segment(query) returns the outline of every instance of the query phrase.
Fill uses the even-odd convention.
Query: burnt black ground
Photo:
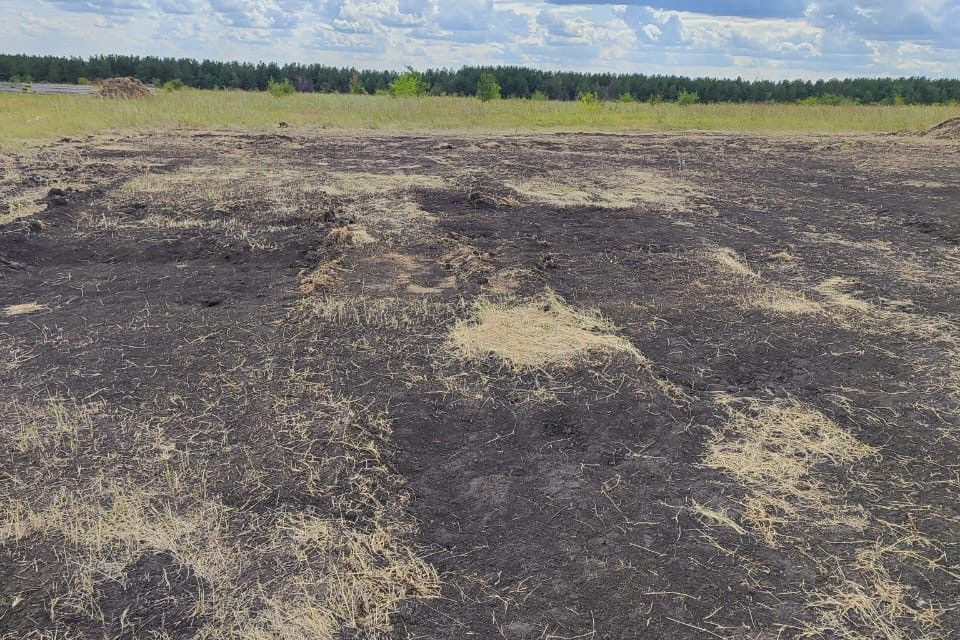
[[[889,539],[896,524],[936,542],[942,565],[956,573],[960,556],[957,504],[960,413],[947,376],[959,364],[942,338],[916,330],[859,330],[827,318],[770,314],[742,302],[752,292],[704,262],[701,254],[716,246],[734,249],[766,282],[817,297],[817,284],[835,276],[856,280],[858,297],[904,321],[913,316],[954,325],[960,320],[960,146],[911,138],[775,138],[715,135],[562,135],[502,137],[497,148],[478,148],[472,138],[443,137],[454,149],[436,152],[437,136],[293,136],[223,134],[163,142],[142,135],[117,138],[126,150],[101,150],[103,139],[72,143],[85,160],[69,170],[55,149],[11,160],[26,182],[53,186],[80,172],[87,186],[31,219],[0,226],[0,306],[38,301],[48,310],[0,319],[0,337],[29,349],[34,357],[0,374],[6,399],[39,400],[49,395],[99,401],[161,429],[178,446],[200,450],[211,493],[224,503],[264,515],[277,508],[330,509],[328,497],[310,494],[282,470],[282,453],[264,425],[259,386],[294,368],[389,415],[394,426],[390,464],[403,479],[407,513],[420,525],[414,544],[446,581],[440,600],[406,602],[394,618],[396,638],[787,638],[818,622],[809,593],[829,591],[858,545]],[[287,219],[261,219],[263,202],[232,212],[266,242],[255,246],[218,228],[83,227],[131,172],[121,160],[152,161],[168,172],[187,165],[218,164],[217,148],[246,149],[268,171],[272,158],[338,170],[445,176],[445,187],[404,193],[435,221],[432,232],[365,247],[337,247],[324,240],[334,226],[323,215],[340,204],[325,199]],[[736,512],[747,490],[722,473],[700,465],[712,430],[723,428],[714,394],[765,400],[794,398],[830,417],[881,455],[854,468],[822,470],[847,501],[873,516],[862,533],[815,524],[789,532],[797,542],[771,549],[756,536],[709,525],[689,510],[693,501]],[[496,361],[461,362],[445,351],[444,335],[499,272],[523,269],[515,295],[523,298],[549,287],[573,306],[600,309],[654,365],[650,373],[625,356],[564,369],[513,374]],[[14,639],[59,629],[80,638],[139,637],[159,629],[176,638],[192,638],[203,621],[186,619],[190,595],[203,587],[189,569],[159,551],[128,567],[126,585],[103,585],[105,624],[53,620],[44,612],[64,576],[56,541],[0,548],[0,631]],[[554,171],[574,176],[615,175],[627,166],[694,183],[700,192],[680,211],[652,202],[621,209],[587,206],[560,208],[518,197],[512,206],[479,206],[469,196],[479,190],[510,195],[506,182]],[[344,268],[333,297],[366,296],[386,301],[388,319],[333,322],[302,314],[298,273],[337,257]],[[99,469],[140,482],[149,472],[101,420],[103,445],[56,460],[50,486],[81,486]],[[957,578],[904,563],[888,567],[916,602],[955,603],[960,597]],[[392,286],[380,259],[387,248],[418,260],[418,283],[430,287],[454,275],[458,286],[423,295]],[[31,500],[32,461],[4,452],[3,498]],[[904,637],[950,637],[960,632],[959,613],[951,608],[930,628],[899,620]],[[458,243],[483,256],[482,274],[456,273],[442,259]],[[688,398],[680,402],[658,390],[653,374],[682,388]],[[136,221],[157,207],[139,201],[118,212]],[[116,616],[129,609],[136,631],[116,625]],[[362,206],[370,196],[336,196]],[[166,569],[172,578],[162,586],[154,576]],[[243,470],[264,472],[250,485]],[[376,236],[376,221],[359,218]]]

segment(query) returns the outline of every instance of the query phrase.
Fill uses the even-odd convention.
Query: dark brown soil
[[[0,515],[20,505],[48,505],[58,492],[92,492],[105,476],[163,492],[165,463],[150,449],[156,433],[186,465],[189,490],[169,503],[185,514],[205,499],[227,506],[231,532],[290,513],[323,513],[369,529],[385,503],[416,525],[407,542],[444,580],[441,598],[402,601],[387,636],[398,638],[948,638],[960,633],[960,348],[960,148],[911,138],[775,138],[715,135],[541,135],[476,139],[432,136],[184,134],[173,140],[134,136],[66,143],[14,158],[0,196],[11,200],[19,188],[52,189],[44,212],[0,226],[0,346],[12,356],[0,370],[0,405],[42,403],[51,397],[98,404],[89,443],[24,452],[14,447],[14,414],[8,407],[0,468]],[[74,573],[72,543],[42,531],[22,539],[0,537],[0,637],[193,638],[211,619],[194,605],[213,586],[167,549],[149,549],[93,588],[100,615],[52,616]],[[766,403],[790,399],[826,416],[877,454],[854,465],[821,464],[814,473],[839,501],[866,513],[862,530],[814,521],[783,523],[779,545],[769,545],[742,514],[753,490],[728,472],[703,464],[710,442],[728,426],[720,395]],[[492,357],[468,363],[449,353],[444,337],[478,297],[523,300],[549,287],[573,307],[599,309],[652,364],[648,370],[626,355],[516,373]],[[251,161],[268,184],[279,185],[279,166],[321,177],[318,190],[280,208],[267,189],[219,194],[220,203],[190,200],[203,186],[184,188],[182,198],[144,197],[121,186],[148,170],[159,176],[210,166],[220,175]],[[816,603],[857,583],[875,602],[884,602],[856,554],[878,543],[911,551],[882,556],[887,577],[904,591],[903,608],[888,610],[893,636],[852,612],[839,623]],[[324,431],[341,418],[315,409],[290,378],[357,400],[356,412],[388,416],[394,431],[381,446],[388,471]],[[564,206],[518,188],[516,183],[581,182],[603,175],[607,189],[632,189],[644,171],[663,183],[692,185],[681,206],[648,193],[627,206],[602,199]],[[753,304],[763,291],[793,291],[828,308],[821,285],[835,277],[853,282],[849,294],[868,307],[807,315],[775,312]],[[335,174],[433,176],[396,191],[349,192],[322,177]],[[339,465],[346,459],[384,474],[376,501],[356,496],[356,472]],[[733,250],[758,276],[732,276],[706,258],[717,246]],[[243,570],[252,590],[287,565],[264,557]],[[365,227],[374,243],[325,240],[348,223]],[[740,531],[697,514],[695,504],[730,514]],[[352,310],[339,316],[309,310],[333,299]],[[290,458],[311,453],[315,486]],[[300,292],[303,275],[327,263],[323,278]],[[4,308],[27,303],[43,305],[35,312],[4,316]],[[283,413],[302,418],[307,430],[281,429]],[[249,550],[263,541],[238,532],[232,543]],[[373,637],[376,632],[344,626],[344,636]],[[401,202],[416,204],[417,220],[400,214]]]

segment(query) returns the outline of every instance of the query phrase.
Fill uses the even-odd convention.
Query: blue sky
[[[504,64],[591,71],[663,73],[773,79],[892,75],[960,76],[960,0],[770,0],[656,0],[613,3],[571,0],[0,0],[0,23],[5,25],[0,52],[75,55],[123,53],[256,61],[311,62],[367,68],[450,67],[479,64]]]

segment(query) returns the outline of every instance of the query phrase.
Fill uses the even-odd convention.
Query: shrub
[[[851,103],[848,99],[842,97],[831,93],[827,93],[817,98],[817,102],[823,105],[836,106]]]
[[[587,91],[589,92],[584,92],[579,95],[579,101],[580,105],[585,107],[594,108],[601,106],[600,100],[596,93]]]
[[[92,84],[90,80],[86,77],[80,76],[77,80],[77,84],[80,85],[86,86]]]
[[[479,79],[477,89],[477,97],[484,102],[493,100],[497,100],[501,98],[501,87],[492,73],[482,73]]]
[[[359,95],[366,94],[367,92],[364,86],[360,77],[357,73],[353,73],[349,82],[348,89],[350,94]]]
[[[529,100],[536,101],[547,101],[548,97],[543,91],[537,90],[532,93]]]
[[[417,97],[426,95],[430,88],[428,84],[419,73],[408,67],[408,71],[396,78],[389,86],[390,94],[395,97]]]
[[[278,82],[272,79],[270,79],[268,83],[267,90],[270,94],[277,98],[294,94],[296,89],[292,82],[288,78]]]
[[[163,83],[162,88],[166,92],[172,92],[182,90],[186,85],[178,78]]]
[[[849,98],[830,93],[826,93],[818,96],[809,96],[798,101],[798,104],[807,106],[816,105],[836,106],[857,104],[858,102]]]
[[[695,92],[689,92],[683,91],[679,93],[677,99],[677,103],[684,106],[698,103],[700,100],[699,94]]]
[[[636,98],[633,94],[629,92],[624,92],[626,93],[621,94],[618,101],[622,103],[633,103],[638,102]]]
[[[651,94],[647,100],[648,104],[652,105],[656,105],[661,103],[664,101],[662,96],[658,94]]]

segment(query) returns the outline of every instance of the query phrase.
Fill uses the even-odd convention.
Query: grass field
[[[265,93],[230,91],[181,91],[133,101],[102,101],[76,96],[0,95],[0,149],[16,148],[33,141],[122,129],[225,128],[258,129],[275,127],[282,121],[296,127],[388,130],[511,131],[548,130],[574,131],[685,130],[757,132],[876,132],[921,131],[960,113],[959,106],[808,106],[777,104],[706,104],[682,107],[675,104],[612,103],[591,107],[572,102],[508,100],[484,103],[471,98],[443,97],[396,99],[390,97],[319,94],[300,94],[279,99]]]

